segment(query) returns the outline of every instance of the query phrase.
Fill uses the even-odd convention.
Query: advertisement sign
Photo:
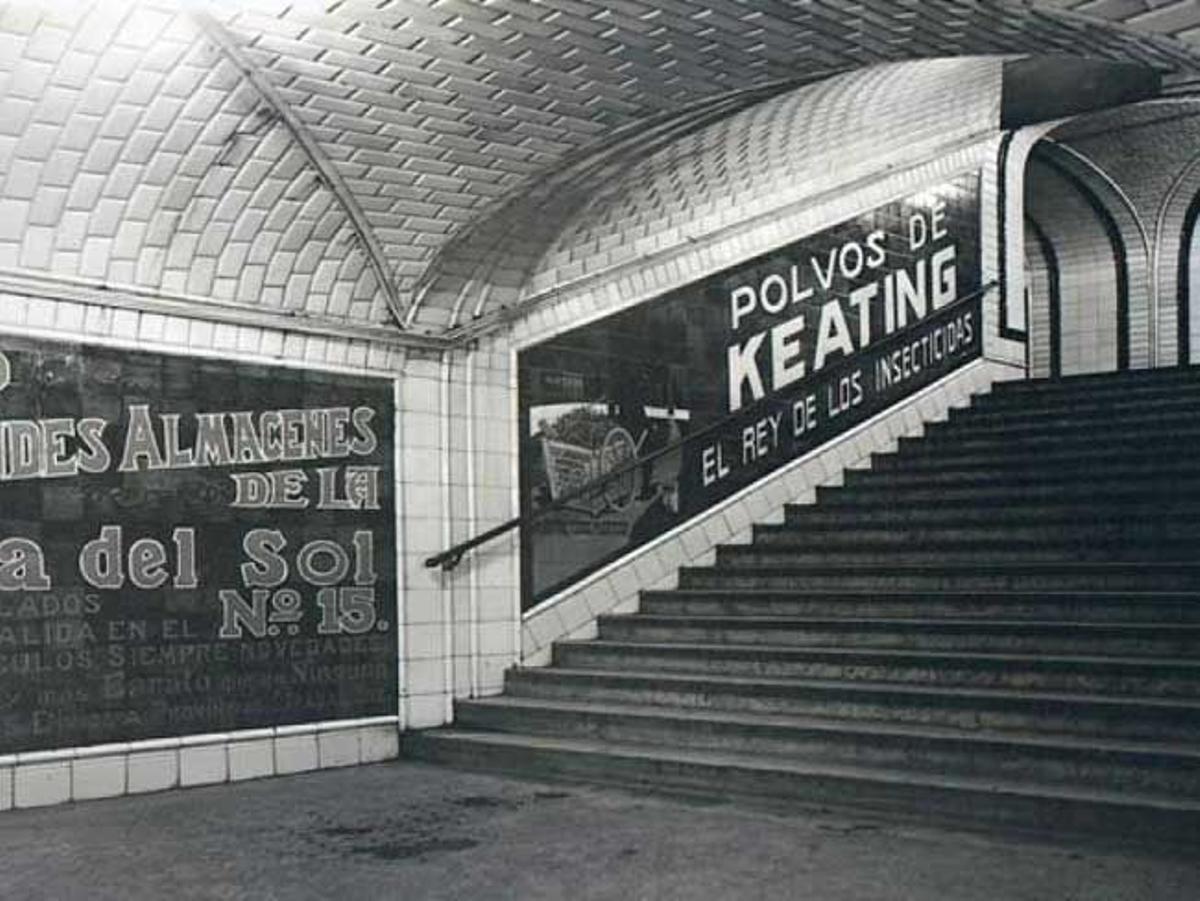
[[[670,528],[977,357],[981,348],[978,174],[970,174],[937,185],[659,298],[523,350],[518,358],[523,439],[521,453],[525,602],[528,606],[589,571]],[[608,473],[617,474],[578,498],[578,488]]]
[[[0,753],[152,738],[394,713],[396,706],[396,591],[393,483],[393,388],[388,380],[0,336]]]

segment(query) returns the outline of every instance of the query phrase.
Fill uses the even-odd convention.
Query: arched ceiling
[[[1118,22],[1138,31],[1166,35],[1191,44],[1200,42],[1200,5],[1192,0],[1043,0],[1036,5],[1054,8],[1102,20]]]
[[[1196,3],[1107,0],[1027,3],[1003,0],[389,0],[273,0],[123,3],[14,0],[0,9],[0,277],[42,274],[224,310],[253,311],[265,320],[398,327],[417,333],[442,333],[463,304],[464,277],[454,290],[436,290],[431,274],[453,271],[455,261],[492,245],[496,228],[519,228],[561,198],[577,172],[645,157],[665,141],[794,86],[874,63],[967,54],[1070,54],[1147,64],[1184,83],[1200,74]]]
[[[525,287],[527,294],[565,282],[565,274],[589,266],[615,265],[643,255],[689,244],[752,219],[775,215],[792,204],[811,203],[824,194],[891,168],[899,170],[995,128],[1000,100],[1004,57],[979,56],[907,61],[859,69],[785,92],[695,131],[595,185],[585,206],[572,219],[562,222],[553,241],[537,263]],[[897,109],[897,97],[904,97],[903,109]]]

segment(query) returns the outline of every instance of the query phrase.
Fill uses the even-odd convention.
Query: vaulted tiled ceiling
[[[1193,0],[1047,0],[1037,5],[1057,8],[1092,17],[1119,22],[1138,30],[1168,35],[1189,42],[1200,41],[1200,5]]]
[[[525,220],[554,199],[544,185],[655,132],[667,135],[808,81],[875,62],[961,54],[1065,53],[1147,63],[1182,81],[1200,75],[1197,3],[1118,0],[1025,3],[990,0],[394,0],[319,2],[268,0],[183,7],[165,0],[139,5],[56,1],[48,10],[21,0],[0,9],[0,274],[52,273],[61,277],[296,320],[394,326],[435,333],[450,327],[462,298],[431,287],[430,275],[453,254],[472,253],[471,239],[486,224],[520,230],[522,218],[506,220],[496,212],[516,208]]]

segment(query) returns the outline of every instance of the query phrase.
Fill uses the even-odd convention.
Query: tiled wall
[[[448,722],[453,698],[494,693],[501,688],[504,670],[516,660],[519,601],[519,574],[515,532],[500,538],[465,556],[453,571],[426,568],[425,559],[516,516],[515,376],[510,352],[496,345],[437,357],[411,358],[405,371],[401,397],[408,429],[404,453],[403,589],[407,671],[402,687],[403,727],[416,729]]]
[[[394,716],[375,719],[264,729],[41,752],[0,755],[0,810],[39,806],[227,782],[376,762],[396,757],[398,750],[398,734]]]
[[[1025,210],[1031,210],[1052,241],[1065,275],[1062,284],[1064,307],[1063,337],[1074,345],[1064,349],[1064,373],[1115,367],[1115,280],[1109,275],[1112,246],[1099,228],[1096,215],[1064,180],[1041,164],[1030,174],[1025,170],[1031,153],[1048,154],[1055,165],[1084,183],[1109,214],[1124,247],[1127,279],[1129,365],[1134,368],[1175,365],[1177,341],[1176,272],[1184,213],[1200,183],[1200,173],[1193,148],[1200,131],[1188,111],[1194,105],[1165,100],[1020,130],[1012,142],[1008,175],[1008,233],[1021,235]],[[1048,310],[1031,310],[1037,374],[1046,375],[1049,363]],[[1026,242],[1018,240],[1009,244],[1008,294],[1017,303],[1025,289],[1021,257]],[[1098,305],[1087,301],[1088,291],[1097,291]]]
[[[1157,318],[1153,309],[1151,274],[1151,236],[1143,217],[1134,205],[1124,187],[1113,180],[1107,171],[1087,156],[1057,141],[1041,143],[1035,150],[1034,160],[1050,164],[1065,178],[1071,179],[1085,187],[1094,202],[1104,209],[1106,224],[1119,244],[1123,255],[1127,322],[1124,338],[1127,346],[1129,368],[1139,369],[1151,366],[1157,344]],[[1107,242],[1108,256],[1112,255],[1112,242]],[[1100,221],[1099,215],[1094,213],[1090,219]]]
[[[1183,255],[1187,262],[1190,306],[1188,324],[1188,354],[1187,359],[1179,361],[1183,364],[1200,362],[1200,227],[1194,226],[1189,240],[1183,241],[1184,233],[1185,215],[1180,214],[1173,224],[1177,224],[1179,237],[1179,248],[1175,253]],[[1200,195],[1200,182],[1195,186]],[[1172,277],[1177,277],[1177,271],[1172,273]]]
[[[1037,222],[1053,245],[1058,260],[1061,316],[1061,370],[1063,375],[1091,372],[1114,371],[1117,367],[1117,272],[1111,243],[1095,213],[1075,187],[1056,171],[1034,160],[1026,171],[1027,211]],[[1048,374],[1040,369],[1034,375]]]
[[[1055,132],[1055,139],[1083,153],[1119,187],[1128,205],[1106,200],[1117,212],[1136,219],[1149,239],[1152,265],[1146,281],[1154,344],[1153,366],[1171,366],[1177,362],[1178,310],[1177,281],[1180,253],[1188,253],[1181,241],[1186,211],[1200,189],[1200,156],[1196,149],[1200,140],[1200,107],[1194,99],[1177,98],[1120,109],[1074,122]],[[1135,332],[1131,337],[1131,360],[1136,366],[1139,350],[1138,317],[1132,316]],[[1138,230],[1124,225],[1135,251],[1140,240]],[[1190,317],[1194,328],[1200,316]],[[1137,308],[1137,297],[1130,306]]]

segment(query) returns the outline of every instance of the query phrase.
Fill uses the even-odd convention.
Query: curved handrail
[[[575,500],[592,494],[611,481],[634,472],[649,462],[679,450],[726,427],[730,422],[745,418],[745,410],[738,410],[674,443],[622,464],[581,486],[560,496],[549,505],[525,515],[520,515],[426,559],[423,564],[428,568],[439,567],[446,571],[453,570],[467,552],[521,526],[524,522],[532,522],[570,505]],[[949,309],[982,296],[1000,285],[999,280],[993,280],[954,301],[942,309]],[[893,333],[889,338],[905,334],[924,324],[922,320]]]

